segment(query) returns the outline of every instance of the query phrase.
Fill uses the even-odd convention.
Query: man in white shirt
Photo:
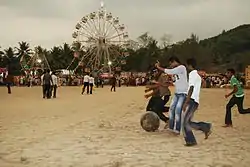
[[[56,98],[56,95],[58,83],[58,79],[56,75],[55,76],[55,72],[53,72],[51,78],[52,76],[52,86],[53,94],[53,98]]]
[[[173,56],[174,57],[170,57],[169,61],[172,69],[167,69],[160,67],[160,65],[158,61],[156,64],[156,68],[158,68],[160,70],[165,72],[166,74],[171,75],[173,76],[173,80],[175,87],[175,93],[172,100],[169,111],[169,120],[168,124],[169,130],[170,130],[175,133],[173,134],[179,135],[181,130],[181,117],[182,107],[186,97],[188,86],[187,77],[187,73],[186,68],[183,64],[182,66],[178,58]]]
[[[92,94],[94,84],[94,80],[95,82],[93,75],[92,77],[92,73],[91,75],[90,73],[89,80],[90,94]]]
[[[83,85],[84,84],[82,89],[82,93],[80,94],[83,94],[84,93],[86,88],[87,88],[87,94],[89,94],[89,78],[90,78],[88,73],[84,76],[83,83],[84,81]]]
[[[45,86],[43,80],[43,76],[44,78],[45,70],[41,76],[41,83],[43,95],[43,98],[45,98]]]
[[[195,59],[188,59],[187,62],[187,67],[190,71],[189,76],[189,80],[188,84],[189,86],[188,90],[188,94],[183,106],[183,133],[184,138],[186,143],[185,146],[192,146],[197,145],[197,143],[194,135],[192,131],[192,128],[197,130],[201,130],[205,134],[205,138],[206,140],[211,133],[211,129],[212,125],[210,123],[200,122],[192,122],[192,120],[194,113],[198,107],[199,106],[199,102],[200,90],[202,81],[200,76],[195,68],[196,67],[196,63]]]

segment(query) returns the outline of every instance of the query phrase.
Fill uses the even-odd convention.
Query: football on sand
[[[142,115],[140,122],[141,126],[145,131],[149,132],[153,132],[157,130],[158,130],[158,129],[160,125],[160,120],[157,114],[153,112],[149,111],[148,111]]]

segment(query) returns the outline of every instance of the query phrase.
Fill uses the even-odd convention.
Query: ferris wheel
[[[102,1],[101,6],[97,12],[93,12],[85,16],[76,24],[75,29],[72,35],[75,43],[80,43],[83,48],[83,52],[81,57],[78,52],[75,52],[73,62],[75,59],[79,59],[79,62],[77,66],[74,71],[80,67],[86,67],[92,70],[102,71],[108,70],[110,73],[114,66],[119,68],[122,64],[126,64],[125,58],[130,54],[125,50],[129,45],[128,41],[129,37],[124,24],[120,24],[120,21],[118,17],[114,17],[111,13],[107,12],[104,5]]]

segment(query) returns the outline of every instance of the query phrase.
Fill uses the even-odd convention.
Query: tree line
[[[129,56],[125,58],[126,64],[122,64],[122,70],[126,71],[145,72],[151,69],[156,61],[159,60],[164,66],[168,66],[168,60],[170,56],[178,56],[183,63],[188,58],[194,57],[197,61],[199,69],[211,72],[223,72],[226,68],[231,67],[235,68],[238,71],[243,72],[245,67],[250,63],[250,25],[243,25],[228,31],[222,31],[222,33],[214,37],[203,40],[199,40],[198,36],[192,33],[190,37],[182,41],[172,44],[171,41],[171,36],[165,35],[158,41],[148,33],[145,33],[138,37],[136,41],[131,41],[132,47],[127,50]],[[37,53],[45,55],[52,70],[65,69],[72,63],[73,63],[72,67],[77,65],[78,62],[71,62],[74,58],[74,53],[77,52],[84,55],[84,51],[79,43],[75,43],[71,45],[66,43],[61,46],[54,46],[49,50],[42,47],[43,46],[38,46],[34,49]],[[6,67],[15,75],[20,75],[22,67],[22,64],[19,63],[21,58],[23,58],[22,62],[28,62],[29,58],[32,54],[32,50],[30,47],[29,43],[23,41],[18,43],[18,47],[11,47],[4,49],[0,49],[1,60],[0,61],[0,67]]]

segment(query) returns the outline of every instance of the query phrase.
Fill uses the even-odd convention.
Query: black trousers
[[[114,91],[115,93],[116,89],[116,85],[112,85],[111,87],[111,91],[115,90]]]
[[[44,99],[46,95],[45,89],[45,85],[42,85],[42,89],[43,97]]]
[[[8,94],[11,94],[11,83],[7,83],[6,85],[7,85]]]
[[[168,103],[169,100],[171,95],[165,95],[163,98],[164,106]],[[168,112],[170,108],[171,107],[165,107],[165,110],[163,111]]]
[[[92,83],[90,83],[89,86],[90,90],[90,94],[94,93],[93,92],[93,88],[94,84]]]
[[[53,91],[53,98],[56,98],[57,90],[57,85],[53,85],[52,87]]]
[[[165,111],[164,102],[160,96],[154,96],[152,97],[151,97],[146,108],[147,111],[152,111],[156,113],[162,121],[166,122],[170,119],[163,114]]]
[[[45,84],[44,87],[44,94],[47,98],[51,98],[51,85],[49,84]]]
[[[228,125],[232,125],[232,123],[231,108],[235,105],[237,105],[238,109],[238,112],[241,114],[249,114],[250,112],[250,108],[246,109],[243,109],[244,96],[240,97],[233,96],[229,101],[227,105],[226,104],[226,109],[225,124]]]
[[[164,105],[166,105],[170,98],[170,95],[166,95],[163,97]]]
[[[84,85],[82,91],[82,95],[84,93],[86,88],[87,88],[87,94],[89,94],[89,82],[84,82]]]

